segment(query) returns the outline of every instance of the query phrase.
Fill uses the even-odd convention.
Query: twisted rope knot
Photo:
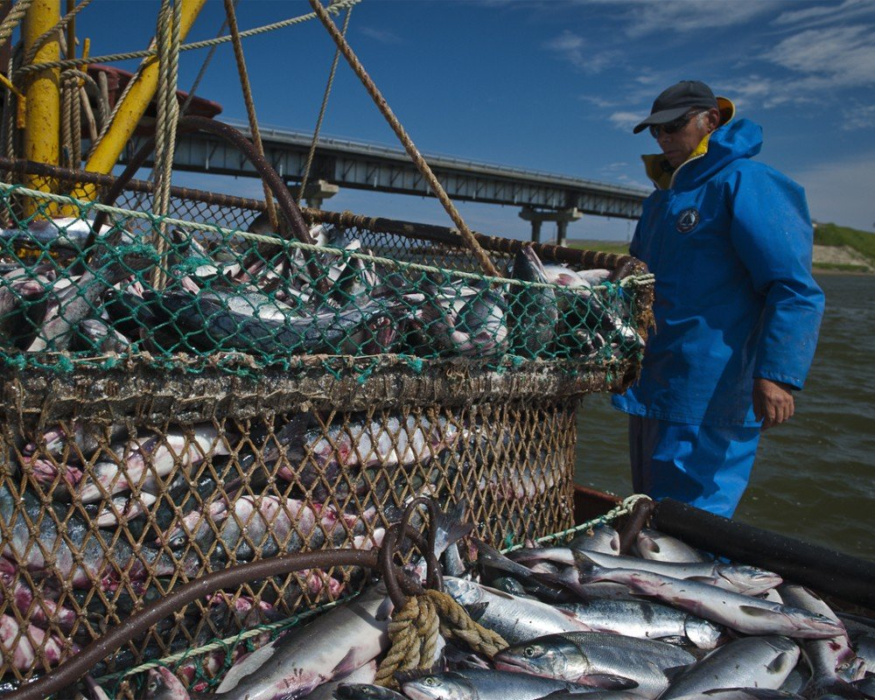
[[[392,688],[398,688],[395,673],[415,669],[431,669],[437,660],[439,649],[438,640],[439,634],[449,640],[460,640],[473,650],[490,658],[509,645],[500,635],[480,625],[470,618],[466,610],[447,594],[436,590],[426,590],[423,595],[409,597],[401,610],[395,613],[389,627],[391,646],[389,652],[380,665],[375,681],[376,685]]]

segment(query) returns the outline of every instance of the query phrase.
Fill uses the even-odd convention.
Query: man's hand
[[[754,382],[753,399],[754,412],[757,419],[762,421],[762,431],[784,422],[794,415],[795,403],[790,385],[761,378],[755,378]]]

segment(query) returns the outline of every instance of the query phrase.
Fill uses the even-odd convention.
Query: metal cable
[[[365,71],[343,36],[339,32],[319,0],[309,0],[317,15],[361,81],[379,109],[395,132],[405,149],[458,229],[460,234],[486,275],[496,278],[500,274],[463,220],[429,166],[409,137],[375,84]]]
[[[224,0],[226,15],[231,34],[235,57],[247,112],[251,133],[255,147],[260,157],[264,158],[264,150],[260,134],[251,87],[248,76],[234,5],[233,0]],[[275,204],[267,183],[262,181],[266,207],[271,228],[275,231],[279,231],[279,223]]]
[[[297,201],[300,205],[308,181],[310,171],[314,157],[319,135],[326,111],[329,97],[335,76],[337,67],[341,53],[339,47],[335,53],[327,84],[308,155],[304,170]],[[350,7],[346,15],[341,35],[346,36],[351,15],[352,7]]]
[[[69,59],[29,65],[21,69],[20,73],[25,74],[51,68],[63,68],[74,67],[91,63],[105,63],[142,58],[149,58],[157,55],[157,49],[150,47],[149,49],[133,52],[120,53],[86,58]],[[314,19],[317,15],[310,13],[239,33],[241,39],[280,29]],[[180,51],[194,50],[213,46],[231,41],[230,35],[218,38],[180,45]],[[328,12],[336,14],[349,7],[356,4],[362,0],[339,0],[328,8]],[[2,25],[0,25],[0,46],[2,46]],[[25,2],[29,5],[32,0],[20,0],[19,5]]]

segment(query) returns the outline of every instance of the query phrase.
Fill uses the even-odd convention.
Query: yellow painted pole
[[[106,174],[110,173],[155,94],[158,80],[158,57],[150,57],[146,62],[146,66],[138,75],[119,108],[109,129],[92,153],[85,166],[85,170]],[[180,41],[184,39],[207,0],[181,0]],[[88,201],[95,199],[97,191],[94,185],[81,185],[71,196]]]
[[[43,70],[27,79],[24,89],[27,107],[26,111],[24,141],[25,159],[57,166],[59,156],[60,120],[59,68]],[[33,0],[22,25],[22,32],[25,54],[40,36],[54,27],[60,19],[60,0]],[[59,42],[54,38],[46,42],[37,52],[34,58],[35,63],[59,61]],[[30,188],[42,191],[51,191],[53,182],[41,176],[25,175],[25,182]],[[26,214],[32,214],[35,210],[34,202],[26,202]]]

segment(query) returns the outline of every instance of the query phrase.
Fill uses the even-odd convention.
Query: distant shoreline
[[[871,276],[875,273],[863,270],[842,270],[838,269],[813,266],[811,271],[815,274],[834,275],[867,276]]]

